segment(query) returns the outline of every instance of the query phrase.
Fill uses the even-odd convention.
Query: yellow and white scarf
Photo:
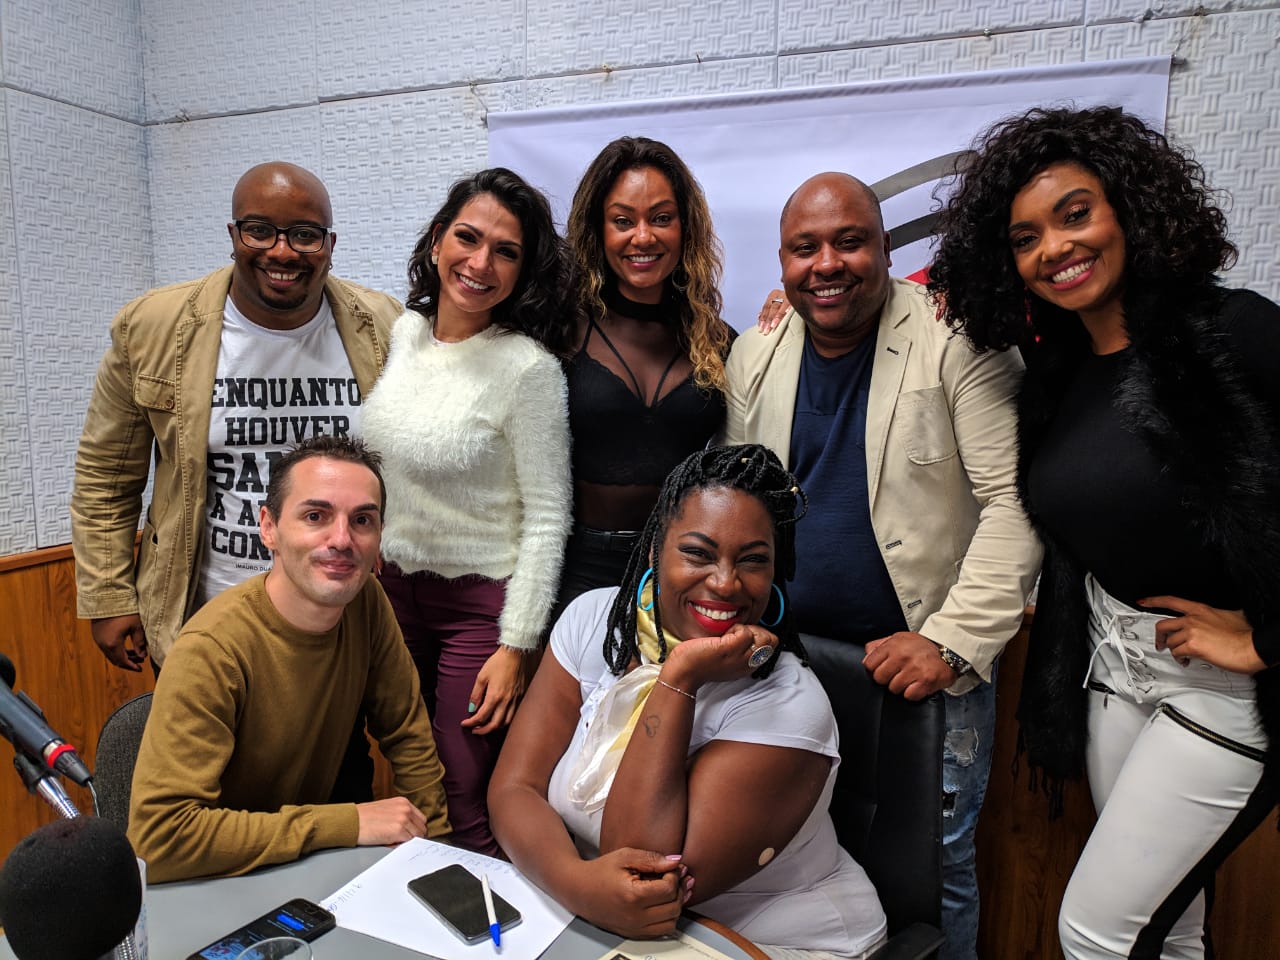
[[[571,772],[567,799],[586,812],[593,812],[603,807],[620,763],[648,696],[656,685],[661,668],[658,630],[651,613],[653,583],[645,584],[636,608],[637,641],[642,662],[616,682],[602,697],[591,720],[583,746]],[[681,641],[662,630],[668,653]]]

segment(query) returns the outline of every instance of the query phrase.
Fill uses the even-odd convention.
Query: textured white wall
[[[264,159],[289,159],[314,169],[331,188],[339,237],[334,268],[343,276],[404,296],[405,261],[416,235],[452,180],[487,163],[486,113],[567,104],[745,91],[1146,55],[1174,56],[1168,130],[1195,150],[1214,182],[1235,198],[1230,219],[1243,256],[1229,280],[1280,299],[1280,0],[896,0],[668,0],[279,0],[268,7],[248,0],[0,0],[0,381],[7,399],[0,411],[0,554],[66,541],[71,465],[92,377],[115,308],[148,286],[199,275],[226,261],[230,188],[243,169]],[[768,162],[769,144],[742,144]]]
[[[65,542],[69,539],[68,502],[75,449],[98,360],[106,346],[108,321],[118,307],[154,282],[143,104],[142,40],[138,0],[0,0],[0,371],[0,556]]]

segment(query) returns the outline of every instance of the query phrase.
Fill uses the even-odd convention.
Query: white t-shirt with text
[[[217,371],[212,394],[208,445],[206,515],[198,568],[198,607],[225,589],[271,567],[271,555],[259,539],[258,514],[265,497],[272,463],[298,442],[319,434],[344,436],[358,430],[361,396],[327,298],[315,316],[301,327],[280,331],[264,328],[245,317],[228,296],[225,306]]]

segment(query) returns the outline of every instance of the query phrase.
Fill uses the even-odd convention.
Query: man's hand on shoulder
[[[425,816],[405,797],[395,797],[382,800],[358,804],[356,808],[359,819],[359,830],[357,844],[361,846],[393,844],[404,842],[415,837],[425,837],[427,832]]]
[[[920,633],[899,632],[884,638],[870,642],[865,647],[864,665],[875,681],[888,687],[891,692],[902,695],[909,700],[920,700],[952,685],[960,675],[941,658],[939,646]]]
[[[147,659],[148,647],[144,629],[139,615],[135,613],[120,616],[95,619],[91,621],[91,630],[94,641],[109,661],[119,668],[139,673],[142,664]]]

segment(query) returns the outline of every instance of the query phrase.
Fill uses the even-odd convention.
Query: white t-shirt
[[[886,932],[886,920],[872,885],[861,867],[838,844],[828,808],[839,762],[836,726],[827,696],[816,676],[790,653],[783,653],[767,679],[705,684],[698,692],[690,741],[690,755],[712,740],[778,745],[815,752],[833,759],[823,793],[793,840],[762,869],[732,889],[697,905],[698,911],[733,928],[757,943],[858,955],[879,941]],[[603,646],[608,616],[617,588],[588,591],[569,605],[551,633],[551,653],[579,683],[583,704],[573,739],[551,775],[548,790],[550,804],[562,817],[584,855],[597,856],[603,809],[588,814],[568,799],[570,775],[602,696],[618,681],[604,661]]]
[[[258,536],[258,514],[265,497],[271,464],[299,441],[319,434],[346,435],[358,429],[361,395],[327,299],[323,299],[316,316],[299,328],[281,331],[264,328],[245,317],[228,296],[225,306],[217,370],[212,394],[207,463],[206,519],[197,574],[199,580],[198,607],[223,590],[271,567],[271,556]]]

